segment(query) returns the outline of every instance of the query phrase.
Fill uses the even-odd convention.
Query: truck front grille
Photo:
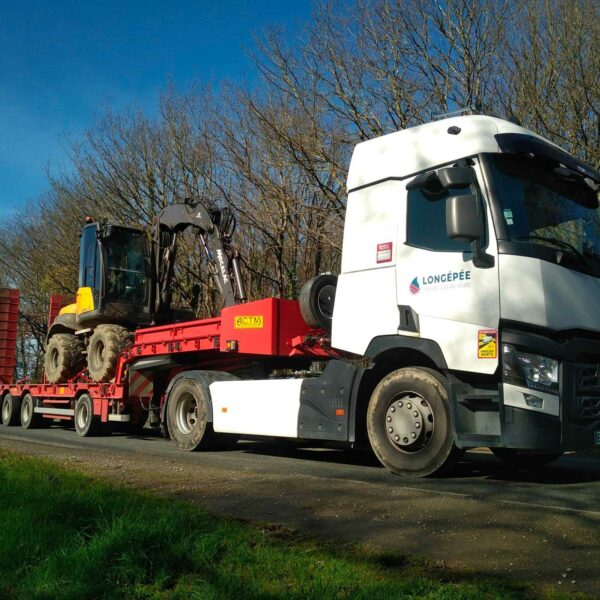
[[[575,376],[576,394],[575,419],[579,422],[588,422],[600,420],[600,364],[588,364],[586,365],[577,365]]]

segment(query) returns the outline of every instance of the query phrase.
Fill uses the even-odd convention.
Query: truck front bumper
[[[600,423],[595,425],[580,425],[572,423],[562,417],[558,417],[526,409],[507,406],[504,410],[504,417],[501,426],[501,441],[499,445],[503,447],[554,452],[561,452],[591,449],[600,442]]]
[[[508,344],[522,351],[549,357],[559,362],[559,383],[558,396],[503,382],[499,385],[500,446],[554,452],[584,450],[600,445],[600,338],[596,335],[570,337],[562,333],[548,331],[547,335],[536,334],[505,328],[502,332],[502,344]]]

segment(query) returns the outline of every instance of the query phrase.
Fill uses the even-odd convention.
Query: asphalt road
[[[484,572],[572,591],[579,590],[600,598],[600,457],[566,456],[549,467],[533,472],[511,470],[487,452],[469,452],[450,478],[404,479],[388,474],[369,452],[268,441],[240,441],[233,450],[201,453],[180,453],[172,443],[152,434],[135,437],[118,433],[108,437],[81,439],[71,430],[55,427],[50,430],[25,431],[19,428],[0,427],[0,448],[44,456],[117,481],[194,501],[216,514],[253,521],[278,523],[313,535],[331,537],[343,543],[361,543],[398,553],[426,558],[459,570]]]

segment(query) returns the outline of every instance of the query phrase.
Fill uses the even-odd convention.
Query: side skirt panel
[[[298,420],[302,379],[276,379],[275,380],[233,381],[214,382],[210,386],[213,410],[213,427],[216,432],[296,438],[298,433]]]

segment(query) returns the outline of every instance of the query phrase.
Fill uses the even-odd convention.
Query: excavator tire
[[[52,336],[48,342],[45,355],[44,364],[46,377],[50,383],[54,383],[63,382],[70,379],[83,369],[85,365],[85,358],[84,353],[85,347],[83,341],[72,334],[66,333],[57,333]]]
[[[98,382],[109,382],[114,378],[116,370],[118,356],[121,352],[132,340],[132,333],[123,327],[118,325],[99,325],[95,329],[88,343],[87,356],[88,368],[89,374],[92,380]]]

